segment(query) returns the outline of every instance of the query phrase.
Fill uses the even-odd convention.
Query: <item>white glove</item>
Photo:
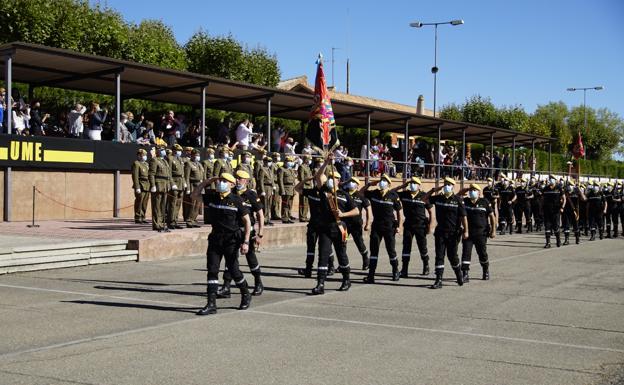
[[[190,189],[187,189],[186,192],[187,195],[190,195],[191,192]]]
[[[184,187],[183,185],[184,189],[185,189],[189,188],[188,187],[186,183],[184,183]]]
[[[173,191],[177,191],[178,189],[177,185],[173,184],[171,187],[171,188]]]
[[[155,193],[157,191],[155,186],[153,187],[151,187],[150,192]]]
[[[267,193],[263,192],[262,191],[261,196],[266,196],[266,194]]]
[[[135,192],[136,194],[140,194],[141,193],[141,189],[136,189]]]
[[[276,185],[275,187],[274,185],[273,190],[276,191],[277,189]]]

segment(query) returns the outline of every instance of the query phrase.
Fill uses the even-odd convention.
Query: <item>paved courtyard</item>
[[[544,250],[541,235],[516,235],[496,238],[490,246],[492,281],[480,281],[480,265],[473,259],[472,281],[460,289],[454,282],[448,264],[444,289],[429,290],[433,277],[420,277],[420,261],[413,261],[412,278],[390,281],[388,257],[382,252],[378,284],[373,286],[356,283],[348,293],[336,292],[338,276],[327,284],[327,295],[315,297],[307,295],[315,282],[295,275],[304,260],[304,246],[263,251],[259,255],[265,275],[266,294],[254,299],[250,310],[235,311],[240,296],[218,301],[219,314],[200,318],[193,314],[205,303],[205,259],[196,257],[153,262],[125,263],[0,276],[0,384],[131,384],[620,384],[624,359],[624,238]],[[352,243],[348,244],[353,267],[360,268],[360,259]],[[361,282],[362,272],[354,269],[354,281]]]

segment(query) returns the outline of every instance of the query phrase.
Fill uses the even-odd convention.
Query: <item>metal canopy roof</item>
[[[47,86],[105,94],[115,95],[115,74],[121,73],[121,94],[123,99],[133,98],[187,105],[200,106],[201,88],[206,86],[206,108],[216,109],[260,115],[267,115],[267,98],[271,98],[271,116],[307,122],[313,99],[313,95],[250,84],[211,76],[169,69],[28,43],[15,42],[0,46],[0,56],[12,55],[12,80],[38,86]],[[497,128],[449,120],[362,104],[339,101],[332,101],[336,122],[341,126],[367,128],[368,113],[371,117],[371,129],[387,132],[404,133],[406,122],[409,126],[409,134],[436,138],[440,127],[442,139],[461,141],[464,128],[467,142],[489,145],[492,139],[496,146],[511,145],[515,136],[516,145],[548,143],[551,138]],[[4,74],[6,65],[4,59],[0,64]]]

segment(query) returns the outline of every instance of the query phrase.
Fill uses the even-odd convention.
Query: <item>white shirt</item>
[[[295,148],[297,144],[298,143],[291,144],[286,142],[284,152],[285,154],[294,155],[295,153]]]
[[[26,128],[26,119],[30,119],[27,115],[19,114],[14,110],[13,112],[12,110],[12,116],[13,128],[20,133]]]
[[[72,109],[68,115],[68,120],[70,133],[74,135],[78,135],[82,133],[84,129],[83,120],[83,115],[86,111],[86,107],[82,106],[80,110]]]
[[[236,139],[239,144],[240,145],[245,146],[249,146],[250,136],[253,131],[253,130],[249,128],[244,124],[242,123],[237,127],[236,132]]]

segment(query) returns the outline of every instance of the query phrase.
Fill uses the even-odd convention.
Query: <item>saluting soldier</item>
[[[133,188],[135,193],[134,212],[134,217],[135,223],[140,224],[148,223],[145,218],[150,192],[149,171],[149,165],[147,162],[147,152],[143,149],[139,149],[137,152],[137,160],[134,161],[132,167],[132,172]]]
[[[240,170],[245,171],[249,176],[253,175],[253,169],[251,163],[253,156],[250,152],[245,151],[241,155],[241,162],[237,166],[237,171]],[[250,178],[247,183],[246,188],[256,190],[256,183],[255,178]]]
[[[554,176],[550,175],[548,181],[548,185],[542,189],[543,201],[544,224],[546,243],[544,248],[548,248],[552,247],[550,242],[551,234],[554,234],[556,238],[556,246],[561,247],[560,230],[560,222],[562,213],[566,203],[566,198],[562,189],[558,186],[557,181]]]
[[[522,224],[523,222],[523,215],[526,222],[528,231],[531,220],[530,199],[532,198],[530,190],[528,188],[526,179],[522,178],[518,181],[515,191],[516,199],[514,209],[515,218],[516,222],[516,231],[521,234],[523,230]]]
[[[496,220],[494,214],[493,208],[488,200],[480,197],[481,187],[476,184],[471,184],[469,188],[462,190],[458,195],[463,196],[467,191],[468,196],[463,201],[468,223],[468,238],[464,239],[462,243],[462,279],[463,283],[469,282],[469,274],[473,245],[476,250],[482,270],[482,280],[490,280],[489,267],[489,260],[487,252],[487,238],[495,238],[496,228]]]
[[[250,242],[247,253],[245,255],[250,271],[254,279],[254,289],[252,293],[253,296],[260,296],[263,292],[264,288],[261,278],[261,268],[256,255],[256,248],[260,246],[263,235],[263,227],[264,219],[262,202],[254,190],[248,188],[248,183],[251,179],[249,174],[243,170],[236,171],[236,192],[242,198],[244,206],[248,209],[251,223]],[[231,284],[232,278],[230,273],[226,266],[223,276],[223,285],[217,294],[217,298],[230,298],[231,294]],[[258,231],[256,232],[254,225],[258,222]]]
[[[392,281],[398,281],[400,277],[400,273],[398,267],[398,260],[395,247],[395,236],[399,231],[399,224],[401,221],[401,202],[397,193],[390,189],[391,185],[391,178],[384,174],[378,180],[367,183],[359,190],[371,203],[373,215],[373,219],[370,237],[370,262],[368,275],[364,280],[365,283],[375,283],[375,273],[377,266],[380,242],[383,238],[392,269]],[[378,185],[378,190],[368,190],[371,185]]]
[[[500,198],[499,218],[501,229],[501,235],[505,234],[507,228],[509,228],[509,234],[513,234],[513,205],[516,200],[516,196],[514,187],[511,184],[508,178],[503,175],[502,186],[499,192]]]
[[[263,202],[263,207],[266,212],[264,213],[265,225],[273,226],[270,216],[270,212],[271,208],[274,189],[273,166],[272,158],[266,155],[263,159],[263,165],[258,172],[257,186],[258,192]]]
[[[205,171],[201,162],[200,152],[194,149],[191,152],[191,160],[185,163],[185,179],[187,187],[186,186],[185,196],[190,202],[190,207],[185,219],[186,225],[188,228],[201,227],[197,222],[197,217],[199,214],[201,203],[200,201],[191,199],[190,195],[194,189],[202,183],[205,177]]]
[[[182,205],[183,219],[186,224],[189,218],[192,206],[192,201],[190,198],[190,192],[186,193],[189,189],[188,178],[185,177],[185,181],[186,185],[185,190],[182,197]],[[186,174],[186,168],[187,164],[191,162],[193,157],[192,153],[193,151],[193,147],[184,147],[183,155],[181,159],[183,164],[183,168]],[[191,187],[190,191],[192,191]]]
[[[310,180],[304,183],[304,188],[309,189],[313,187],[313,181],[309,179],[313,176],[312,169],[311,170],[312,161],[310,155],[303,155],[302,159],[302,163],[297,170],[298,174],[298,180],[301,181],[306,180]],[[299,222],[307,222],[308,218],[309,206],[307,197],[299,194]]]
[[[151,197],[152,219],[152,224],[153,230],[160,232],[170,232],[165,223],[166,197],[172,186],[171,172],[169,164],[166,159],[166,148],[163,146],[159,146],[156,152],[156,156],[151,159],[149,165],[149,177]]]
[[[565,191],[566,201],[563,214],[562,225],[564,232],[564,245],[569,245],[570,227],[574,232],[576,244],[580,244],[580,231],[578,219],[579,218],[580,202],[587,200],[584,194],[580,189],[576,187],[574,183],[569,183],[566,187]]]
[[[279,193],[282,200],[281,208],[282,210],[281,215],[282,223],[294,223],[291,218],[292,212],[292,205],[294,194],[294,187],[296,183],[296,172],[294,169],[294,158],[289,156],[285,158],[286,162],[283,168],[282,166],[278,172],[278,181]]]
[[[186,183],[184,177],[184,166],[182,160],[182,148],[179,144],[175,144],[174,149],[175,153],[169,159],[169,164],[171,172],[172,182],[171,190],[168,195],[167,214],[167,224],[170,229],[183,229],[178,223],[178,218],[179,212],[182,202],[183,193],[186,188]]]
[[[221,261],[223,257],[230,275],[241,292],[240,310],[244,310],[250,307],[252,297],[243,273],[239,270],[238,253],[247,254],[250,242],[251,224],[249,212],[245,206],[241,197],[231,191],[237,182],[234,176],[228,173],[222,173],[220,177],[214,177],[204,181],[196,187],[192,195],[192,199],[200,199],[202,189],[215,182],[216,191],[208,191],[204,196],[204,204],[209,207],[212,229],[208,238],[207,259],[207,305],[196,314],[201,315],[215,314],[217,310],[216,301],[219,284],[218,275]]]
[[[413,177],[395,189],[396,191],[407,188],[407,189],[398,193],[403,209],[403,216],[405,219],[403,226],[403,239],[402,262],[401,277],[407,278],[411,254],[412,241],[415,237],[423,266],[422,274],[427,275],[430,273],[427,243],[427,236],[431,231],[432,205],[423,201],[426,193],[421,190],[421,180],[417,177]]]
[[[435,271],[436,279],[431,288],[436,289],[442,288],[442,281],[444,270],[445,253],[455,274],[458,285],[463,286],[463,278],[460,263],[458,256],[458,246],[460,239],[467,239],[469,235],[465,208],[462,199],[453,193],[453,189],[455,184],[455,180],[445,176],[443,185],[429,191],[424,198],[425,202],[435,205],[435,216],[437,224],[434,232],[435,244]],[[440,190],[443,192],[437,195],[432,195]]]
[[[368,270],[370,261],[369,258],[369,253],[363,238],[363,231],[369,231],[372,214],[370,201],[358,191],[361,184],[360,180],[357,177],[353,176],[343,184],[344,188],[351,197],[355,205],[358,209],[359,215],[349,217],[344,219],[348,233],[353,239],[356,246],[362,257],[362,270]],[[365,222],[363,222],[362,213],[365,213]]]
[[[279,220],[281,217],[281,199],[280,193],[278,189],[279,185],[279,170],[283,165],[280,153],[274,152],[271,155],[273,162],[272,166],[273,184],[273,193],[271,209],[271,220]]]

